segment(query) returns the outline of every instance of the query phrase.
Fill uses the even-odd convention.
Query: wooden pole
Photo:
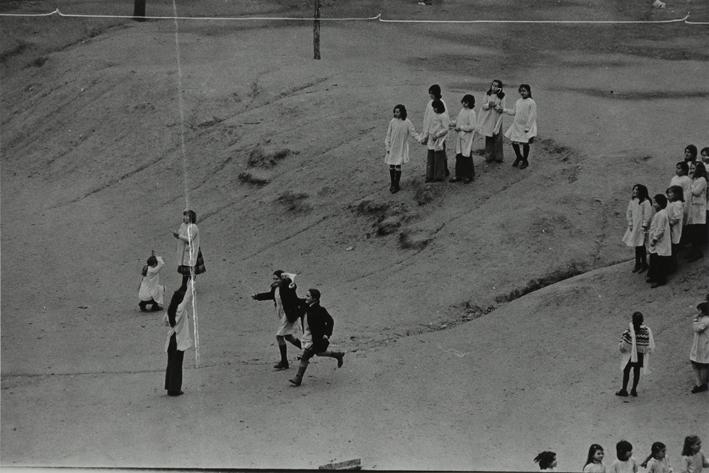
[[[146,0],[134,0],[134,10],[133,17],[134,15],[136,21],[144,21],[144,18],[137,18],[140,17],[145,17],[146,13]]]
[[[314,16],[313,31],[314,53],[314,60],[321,60],[320,51],[320,0],[314,0]]]

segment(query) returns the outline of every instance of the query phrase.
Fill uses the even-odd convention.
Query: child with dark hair
[[[706,392],[709,388],[709,302],[705,301],[697,305],[697,314],[693,321],[693,339],[689,357],[698,383],[692,388],[691,392],[694,393]]]
[[[389,123],[385,140],[385,163],[389,165],[390,179],[390,192],[395,193],[400,190],[401,168],[403,163],[409,163],[409,148],[408,139],[420,140],[420,136],[416,132],[414,125],[407,117],[407,111],[404,105],[398,103],[393,110],[394,117]]]
[[[684,206],[683,189],[679,186],[671,186],[666,191],[668,202],[667,211],[670,227],[672,256],[671,257],[671,272],[676,271],[678,264],[678,254],[683,230],[684,216]]]
[[[650,353],[654,350],[655,346],[654,338],[652,332],[648,326],[644,325],[643,313],[635,311],[632,315],[632,319],[627,329],[622,333],[619,347],[621,354],[621,359],[620,368],[623,372],[622,387],[616,394],[617,396],[628,397],[627,387],[631,369],[633,370],[633,382],[630,395],[637,397],[637,388],[642,367],[644,375],[649,373],[649,365]]]
[[[707,179],[706,168],[702,162],[692,162],[690,166],[691,187],[687,204],[688,210],[687,214],[686,227],[687,239],[690,245],[690,252],[687,257],[688,261],[694,261],[703,257],[703,253],[701,247],[704,241],[706,234],[707,202]]]
[[[552,471],[556,468],[557,464],[556,453],[552,451],[542,451],[532,460],[538,464],[541,471]]]
[[[709,461],[701,451],[701,441],[699,437],[695,435],[691,435],[686,437],[685,436],[682,454],[682,466],[681,473],[700,473],[705,468],[709,467]]]
[[[164,286],[160,284],[160,280],[159,273],[165,264],[163,258],[155,255],[154,250],[147,260],[146,264],[142,269],[142,274],[138,297],[139,297],[139,308],[142,312],[151,311],[158,311],[162,310],[164,294]],[[150,305],[150,309],[146,308]]]
[[[280,355],[280,361],[272,367],[276,370],[281,371],[289,368],[286,341],[301,349],[301,343],[299,338],[302,330],[301,325],[298,321],[300,316],[298,311],[299,299],[296,294],[295,274],[287,273],[282,270],[275,270],[272,276],[272,282],[269,291],[253,294],[252,299],[259,301],[269,300],[273,301],[278,325],[276,337]]]
[[[472,146],[477,126],[477,121],[476,114],[474,110],[475,104],[475,99],[473,95],[469,94],[465,94],[461,101],[462,107],[458,115],[456,120],[451,122],[450,126],[457,132],[456,143],[456,154],[455,177],[449,180],[455,182],[462,181],[467,184],[474,179],[475,173],[472,155]]]
[[[616,451],[617,459],[612,464],[608,470],[608,473],[637,473],[638,469],[638,466],[636,462],[632,457],[633,447],[631,443],[625,440],[621,440],[616,445]]]
[[[697,160],[697,155],[698,151],[697,148],[694,144],[690,144],[685,147],[684,152],[684,161],[688,163],[689,163],[693,162]]]
[[[178,240],[177,247],[177,262],[178,266],[177,270],[182,276],[182,282],[181,287],[186,288],[188,279],[194,280],[197,274],[203,273],[206,271],[200,245],[200,236],[199,229],[197,225],[197,215],[193,210],[187,209],[183,211],[183,220],[178,230],[172,234]]]
[[[530,146],[537,134],[537,108],[536,103],[532,98],[531,87],[527,84],[521,84],[518,89],[521,98],[516,101],[513,109],[504,110],[504,112],[514,116],[513,122],[505,133],[505,136],[512,141],[513,148],[516,158],[512,166],[521,169],[525,169],[529,164],[528,160],[529,156]],[[520,153],[520,146],[523,148]]]
[[[428,121],[428,128],[423,130],[422,139],[427,145],[428,150],[426,172],[426,182],[436,181],[440,181],[444,180],[447,174],[447,160],[445,148],[445,142],[449,127],[450,122],[446,111],[445,106],[441,100],[437,99],[432,102],[433,115]]]
[[[604,455],[604,450],[602,446],[598,444],[592,444],[589,448],[587,458],[583,468],[583,473],[606,473],[606,469],[602,462]]]
[[[167,310],[164,316],[164,323],[170,327],[165,347],[168,357],[164,387],[169,397],[182,395],[182,367],[185,351],[193,346],[189,323],[189,315],[194,289],[193,282],[189,281],[187,285],[174,292]]]
[[[502,81],[496,79],[492,81],[490,87],[483,96],[481,110],[478,115],[478,126],[480,134],[485,137],[485,161],[489,163],[494,162],[499,163],[503,162],[503,150],[502,129],[503,114],[506,104]]]
[[[635,265],[633,269],[633,273],[642,273],[648,268],[645,243],[646,245],[647,234],[653,214],[652,204],[649,198],[647,188],[641,184],[635,184],[632,189],[632,194],[626,212],[626,218],[628,227],[622,239],[626,245],[635,249]]]
[[[700,152],[701,160],[705,165],[705,166],[709,165],[709,147],[703,147]]]
[[[646,469],[646,473],[672,473],[672,468],[670,464],[669,459],[666,454],[666,447],[664,443],[660,442],[654,442],[651,447],[651,453],[640,466]]]
[[[667,206],[667,198],[662,194],[656,194],[654,197],[654,203],[655,215],[653,216],[648,235],[648,251],[650,254],[650,265],[646,281],[651,283],[651,287],[654,288],[665,284],[667,275],[670,269],[672,252],[671,243],[671,233],[669,221],[666,208]]]

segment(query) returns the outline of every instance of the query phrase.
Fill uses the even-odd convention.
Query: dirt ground
[[[678,465],[684,435],[709,436],[709,396],[688,393],[695,380],[688,362],[693,308],[708,292],[705,261],[683,264],[667,285],[653,290],[631,270],[632,250],[620,243],[631,185],[644,182],[653,194],[664,191],[687,143],[708,147],[707,120],[709,27],[682,23],[605,25],[322,22],[322,61],[312,61],[312,25],[307,22],[178,22],[163,20],[140,22],[50,17],[0,18],[2,82],[1,465],[49,467],[315,468],[330,462],[361,458],[364,469],[479,470],[531,470],[536,452],[556,450],[561,471],[580,471],[590,443],[603,444],[608,466],[621,437],[634,443],[636,458],[645,458],[653,441],[665,441],[671,461]],[[390,195],[382,145],[393,105],[402,102],[419,130],[430,84],[439,83],[454,117],[463,93],[473,93],[478,101],[492,78],[504,80],[511,105],[519,83],[530,83],[539,109],[539,135],[527,170],[512,169],[509,142],[504,165],[486,165],[478,153],[473,185],[423,184],[425,149],[412,143],[412,161],[404,167],[401,193]],[[653,10],[645,0],[515,0],[435,1],[429,8],[404,0],[349,2],[323,0],[322,17],[382,17],[390,19],[573,19],[618,20],[709,19],[709,6],[689,0],[668,1],[667,9]],[[193,349],[185,353],[184,397],[168,398],[162,388],[165,364],[163,315],[139,313],[136,300],[140,269],[152,248],[167,259],[162,278],[170,293],[179,285],[172,235],[186,205],[196,210],[208,272],[196,282],[201,364],[196,369]],[[292,349],[290,371],[273,372],[277,354],[273,308],[248,296],[267,289],[272,270],[298,272],[299,293],[316,286],[335,321],[334,346],[348,352],[341,370],[329,359],[315,359],[298,390],[287,385],[297,363]],[[634,310],[642,311],[658,342],[651,375],[641,381],[639,398],[619,399],[618,338]],[[310,2],[210,2],[177,5],[179,15],[308,16]],[[131,14],[132,2],[71,1],[0,2],[0,13],[20,11]],[[148,15],[172,15],[172,2],[148,2]]]

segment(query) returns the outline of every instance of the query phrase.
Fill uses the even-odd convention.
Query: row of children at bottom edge
[[[391,185],[390,192],[395,193],[399,191],[402,165],[409,162],[408,139],[414,139],[427,147],[426,182],[443,181],[449,174],[446,152],[446,140],[450,130],[456,131],[455,150],[456,155],[455,176],[449,181],[468,183],[474,180],[475,172],[472,154],[472,147],[475,135],[485,136],[486,162],[502,162],[502,114],[514,115],[513,122],[503,134],[511,141],[516,158],[512,166],[521,169],[528,167],[530,147],[537,135],[537,108],[532,96],[530,84],[521,84],[518,89],[520,96],[512,109],[506,108],[500,80],[495,80],[486,94],[479,115],[475,111],[475,96],[466,93],[461,100],[462,107],[456,120],[450,120],[446,106],[442,98],[440,86],[436,83],[429,88],[430,100],[425,108],[422,131],[419,135],[409,118],[405,105],[397,104],[393,109],[393,117],[389,124],[385,140],[385,164],[389,165]]]
[[[631,443],[625,440],[619,441],[616,445],[616,458],[608,468],[602,463],[605,455],[602,445],[592,444],[589,448],[587,458],[582,469],[583,473],[637,473],[642,468],[648,473],[701,473],[703,468],[709,467],[709,461],[701,451],[701,440],[696,434],[685,437],[681,458],[679,470],[674,470],[670,463],[665,443],[659,442],[653,442],[650,453],[642,463],[638,464],[633,457],[633,447]],[[551,451],[543,451],[536,456],[533,461],[539,465],[541,471],[554,471],[557,466],[556,452]]]
[[[692,177],[686,176],[687,164],[681,161],[677,166],[677,177],[682,177],[684,172],[685,180],[673,179],[665,194],[655,194],[651,200],[647,187],[641,184],[635,184],[632,189],[632,194],[626,213],[628,226],[622,240],[626,245],[635,249],[635,258],[634,273],[641,273],[648,269],[647,280],[654,288],[665,284],[668,275],[676,270],[678,265],[678,253],[683,245],[688,245],[687,261],[694,261],[703,257],[701,247],[706,239],[707,199],[707,183],[705,166],[700,162],[692,164]],[[646,257],[649,252],[649,265]]]

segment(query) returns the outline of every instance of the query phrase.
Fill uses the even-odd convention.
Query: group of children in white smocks
[[[472,145],[476,134],[485,137],[485,158],[487,162],[502,162],[502,114],[509,114],[515,118],[504,134],[511,141],[516,157],[513,166],[523,169],[529,166],[530,146],[537,134],[537,115],[536,104],[532,98],[531,87],[527,84],[520,84],[519,89],[520,97],[511,109],[505,108],[505,97],[501,81],[495,80],[483,97],[482,109],[477,115],[475,109],[475,97],[471,94],[465,94],[461,101],[461,109],[455,120],[450,120],[447,107],[442,97],[440,85],[434,84],[429,89],[430,99],[425,108],[422,132],[418,133],[408,116],[404,105],[398,103],[393,110],[394,117],[389,123],[385,139],[385,164],[389,165],[390,179],[390,192],[395,193],[400,190],[402,165],[409,162],[408,140],[413,139],[427,146],[425,182],[444,181],[449,175],[446,151],[446,139],[451,130],[456,131],[455,146],[455,174],[449,181],[468,183],[475,179]]]

